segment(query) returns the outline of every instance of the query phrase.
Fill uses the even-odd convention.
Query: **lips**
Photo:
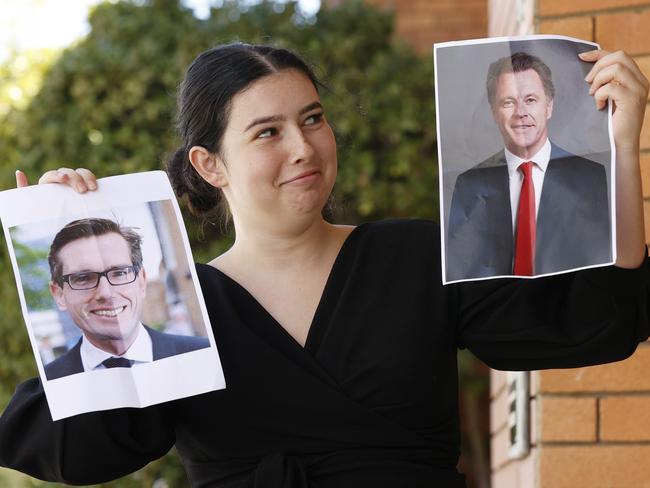
[[[127,305],[113,308],[104,308],[92,310],[91,309],[90,313],[97,316],[104,317],[112,318],[116,317],[126,309],[126,306]]]
[[[320,174],[320,170],[309,170],[311,171],[306,171],[287,180],[286,180],[280,184],[285,184],[299,181],[312,176],[315,175]]]

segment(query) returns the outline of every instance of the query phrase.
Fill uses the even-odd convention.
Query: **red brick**
[[[596,441],[596,398],[592,397],[583,398],[563,397],[547,397],[543,396],[539,398],[541,420],[540,425],[539,440],[543,442],[552,441]]]
[[[650,396],[627,396],[617,397],[607,397],[600,400],[600,439],[606,441],[650,441]]]
[[[560,19],[544,20],[541,21],[539,27],[539,33],[544,34],[552,34],[568,36],[586,40],[593,40],[593,18],[590,16],[580,16]]]
[[[650,52],[650,29],[647,28],[650,23],[650,8],[637,11],[628,11],[609,14],[602,14],[597,16],[595,28],[596,36],[596,40],[605,50],[623,50],[630,54],[644,54]],[[643,3],[647,4],[647,0]],[[571,2],[564,2],[568,4]]]
[[[632,6],[647,5],[647,0],[573,0],[569,1],[565,0],[538,0],[538,10],[540,16],[555,15],[560,15],[570,13],[574,13],[585,12],[604,9],[617,8],[628,6]]]
[[[539,405],[542,404],[536,399],[532,399],[529,404],[530,421],[529,424],[529,433],[532,446],[533,445],[537,445],[538,441],[540,428],[539,427],[540,422],[539,419],[541,418]]]
[[[587,445],[585,446],[545,446],[539,450],[539,475],[538,488],[607,488],[613,487],[650,488],[650,445]]]
[[[644,218],[646,243],[649,244],[649,250],[650,248],[650,201],[648,200],[644,200]]]
[[[540,392],[550,393],[626,391],[650,391],[650,349],[648,343],[643,343],[637,350],[633,356],[624,361],[597,366],[570,369],[541,371],[539,375],[540,383]]]

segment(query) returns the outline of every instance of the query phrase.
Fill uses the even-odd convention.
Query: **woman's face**
[[[225,163],[225,183],[222,187],[236,222],[249,222],[256,225],[272,225],[298,217],[312,219],[318,217],[334,185],[337,169],[336,147],[333,133],[325,118],[318,94],[309,78],[297,69],[287,69],[258,80],[232,99],[229,120],[222,142],[220,155]]]

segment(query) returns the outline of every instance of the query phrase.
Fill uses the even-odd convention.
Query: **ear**
[[[212,153],[202,146],[193,146],[189,151],[189,159],[192,165],[203,179],[216,188],[221,188],[228,185],[227,174],[223,161],[216,155]]]
[[[49,285],[49,289],[52,296],[56,304],[60,311],[64,311],[67,310],[67,306],[62,287],[56,283],[50,280]]]
[[[550,99],[550,100],[547,105],[547,120],[549,120],[551,118],[553,110],[553,99]]]

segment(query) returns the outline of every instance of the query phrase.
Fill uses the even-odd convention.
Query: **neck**
[[[516,156],[527,161],[540,151],[546,142],[548,137],[545,137],[539,141],[535,144],[527,147],[508,145],[506,146],[509,151]]]
[[[272,229],[239,225],[235,218],[236,240],[232,247],[223,257],[227,257],[229,262],[246,263],[246,267],[261,267],[265,269],[278,269],[299,268],[318,261],[325,253],[336,239],[335,227],[320,217],[300,225],[296,223]]]
[[[115,356],[120,356],[127,352],[136,339],[140,328],[139,326],[134,329],[134,331],[131,336],[116,340],[107,339],[105,340],[89,337],[85,334],[84,336],[89,342],[99,349]]]

